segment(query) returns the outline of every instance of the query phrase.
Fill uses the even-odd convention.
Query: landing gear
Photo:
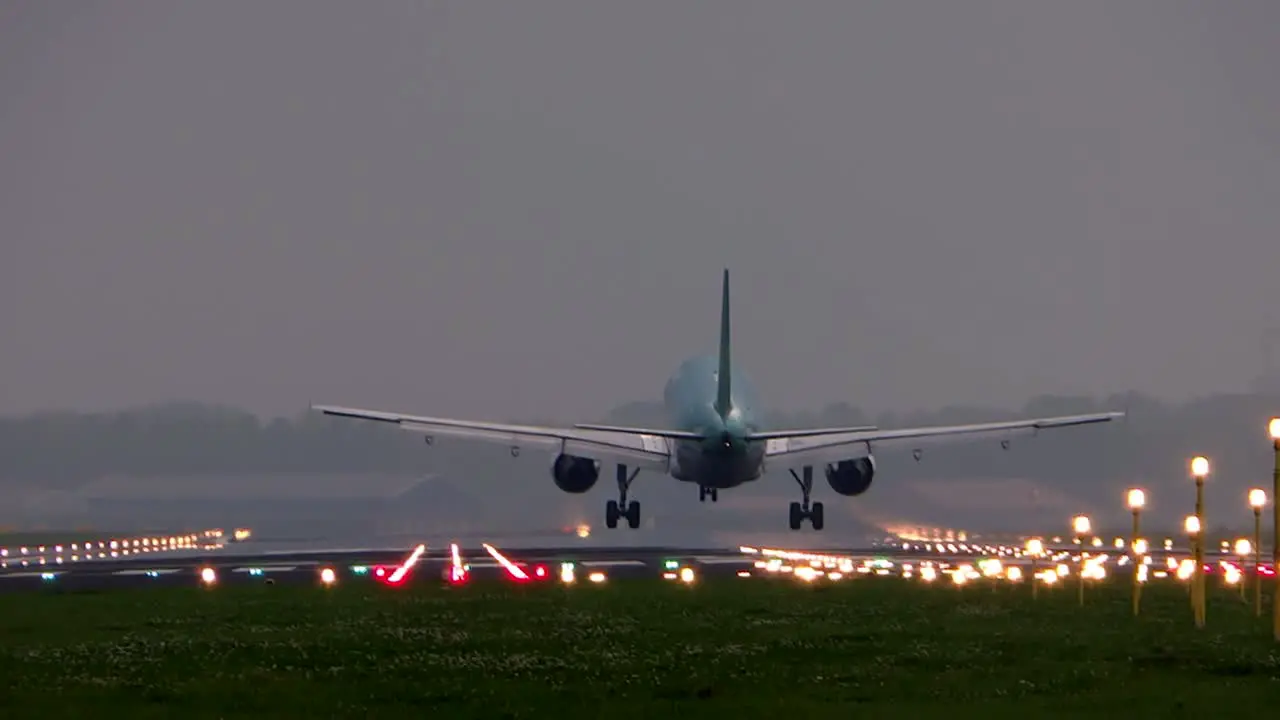
[[[791,502],[790,507],[790,529],[799,530],[807,518],[814,530],[822,531],[824,524],[824,508],[821,502],[810,503],[810,497],[813,486],[813,466],[804,466],[799,476],[794,469],[789,471],[800,487],[803,495],[802,502]]]
[[[640,527],[641,512],[640,503],[636,501],[627,502],[627,494],[630,486],[639,472],[638,468],[628,474],[626,465],[618,464],[616,478],[618,486],[620,499],[616,501],[611,500],[606,503],[606,526],[611,529],[616,528],[620,518],[625,517],[630,528],[635,529]]]
[[[703,486],[699,486],[699,502],[705,502],[709,497],[712,502],[718,502],[718,490],[715,488],[711,488]]]

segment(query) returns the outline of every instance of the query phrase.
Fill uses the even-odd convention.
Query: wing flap
[[[766,457],[799,463],[825,461],[847,451],[850,446],[920,439],[937,439],[987,433],[1032,433],[1042,430],[1085,425],[1112,421],[1125,417],[1123,412],[1102,413],[1030,419],[1024,420],[961,425],[909,428],[890,430],[857,430],[849,432],[836,431],[800,437],[784,437],[771,439],[766,442]]]
[[[405,430],[428,436],[439,436],[509,445],[516,449],[535,448],[596,458],[626,460],[630,464],[665,471],[668,466],[667,440],[662,437],[646,434],[472,421],[402,414],[337,406],[313,406],[313,410],[332,416],[377,421],[395,425]]]
[[[687,440],[700,441],[706,439],[705,435],[693,432],[674,430],[641,428],[600,424],[574,424],[575,429],[627,434],[636,435],[645,435],[677,440]]]
[[[821,428],[757,432],[751,434],[750,439],[755,440],[767,441],[779,439],[796,438],[872,431],[877,430],[877,426],[853,426],[841,428]]]

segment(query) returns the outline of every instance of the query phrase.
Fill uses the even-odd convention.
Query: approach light
[[[1199,533],[1201,529],[1201,525],[1199,517],[1192,515],[1187,515],[1184,521],[1184,529],[1187,534],[1193,536]]]
[[[1135,488],[1129,490],[1127,494],[1127,503],[1130,510],[1139,510],[1145,506],[1145,492],[1141,489]]]
[[[1077,535],[1085,535],[1089,533],[1091,529],[1091,523],[1089,517],[1082,515],[1074,517],[1072,522],[1073,530]]]
[[[1258,488],[1254,488],[1249,491],[1248,497],[1249,505],[1255,509],[1259,509],[1265,506],[1267,501],[1267,496],[1265,490]]]
[[[1204,479],[1209,473],[1210,467],[1208,459],[1202,456],[1197,456],[1191,460],[1191,472],[1194,477],[1198,479]]]

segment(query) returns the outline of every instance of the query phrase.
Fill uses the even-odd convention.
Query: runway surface
[[[84,555],[84,547],[64,546],[23,548],[18,556],[8,555],[0,565],[0,593],[49,589],[86,591],[155,586],[194,586],[204,583],[235,584],[340,582],[349,579],[385,579],[407,565],[400,575],[413,581],[441,582],[463,567],[467,578],[547,579],[559,577],[567,567],[581,577],[674,579],[687,571],[703,577],[761,574],[778,570],[764,568],[767,563],[826,568],[837,573],[899,574],[916,566],[938,563],[942,566],[977,565],[995,560],[1007,566],[1030,566],[1031,560],[1019,546],[906,542],[857,548],[823,549],[638,547],[594,547],[584,546],[498,549],[490,545],[461,547],[447,543],[430,546],[268,550],[243,543],[145,550],[111,550],[116,543],[108,540],[105,552]],[[1040,569],[1070,562],[1080,547],[1048,547]],[[1123,550],[1096,548],[1089,556],[1122,564],[1128,560]],[[1187,553],[1172,549],[1150,559],[1159,561],[1152,571],[1174,570],[1170,561]]]
[[[281,551],[263,553],[218,551],[182,556],[117,558],[70,564],[17,567],[0,570],[0,592],[22,591],[53,585],[62,589],[104,589],[151,586],[195,585],[202,582],[202,573],[211,568],[218,583],[318,583],[325,568],[332,569],[336,581],[348,577],[373,577],[381,567],[387,573],[404,564],[414,548],[342,548],[327,550]],[[757,558],[745,555],[738,549],[713,550],[686,548],[524,548],[498,552],[533,577],[539,567],[547,576],[559,574],[562,564],[571,563],[583,576],[599,570],[611,577],[654,577],[685,567],[695,567],[700,575],[732,574],[751,567]],[[459,556],[473,578],[504,577],[509,571],[483,547],[459,548]],[[453,563],[449,546],[425,551],[415,562],[411,574],[414,579],[441,580]]]

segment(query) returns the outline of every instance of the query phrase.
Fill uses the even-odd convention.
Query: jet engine
[[[865,493],[869,488],[875,475],[875,462],[873,456],[868,456],[826,465],[825,474],[829,485],[836,493],[846,496],[855,496]]]
[[[557,487],[564,492],[577,494],[586,492],[594,486],[598,479],[600,471],[600,464],[594,459],[565,454],[561,454],[556,457],[552,467],[552,475]]]

